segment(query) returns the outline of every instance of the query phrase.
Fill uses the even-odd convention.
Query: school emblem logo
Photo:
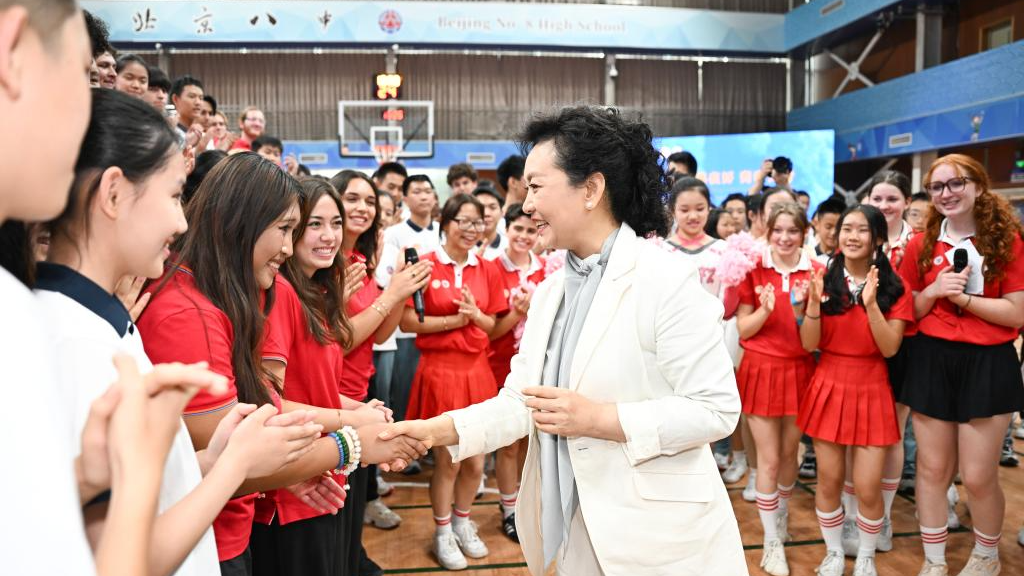
[[[399,31],[402,25],[402,19],[400,15],[397,11],[388,9],[382,12],[378,19],[378,23],[382,31],[388,34],[393,34]]]
[[[942,256],[936,256],[936,257],[933,261],[934,265],[942,265],[944,261],[944,257]]]
[[[449,281],[447,280],[443,280],[441,283],[443,287],[443,288],[447,289],[450,288],[451,285]]]
[[[441,281],[436,279],[432,281],[431,286],[435,290],[440,288],[441,286]]]

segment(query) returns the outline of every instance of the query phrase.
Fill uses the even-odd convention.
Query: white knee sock
[[[779,539],[777,528],[777,519],[779,515],[779,492],[776,491],[770,494],[756,493],[756,500],[759,516],[763,525],[765,542]]]
[[[841,507],[835,511],[826,513],[816,509],[816,513],[821,531],[828,551],[843,554],[842,535],[842,528],[845,517],[843,508]]]

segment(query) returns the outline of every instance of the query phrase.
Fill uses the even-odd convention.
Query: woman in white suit
[[[737,522],[708,444],[732,433],[741,410],[731,362],[723,342],[722,305],[702,288],[695,267],[641,238],[646,235],[666,232],[667,218],[661,198],[667,187],[649,127],[604,108],[576,107],[530,121],[519,140],[529,152],[524,173],[529,190],[524,209],[531,215],[546,246],[569,250],[565,267],[536,289],[520,349],[502,391],[496,398],[425,421],[396,423],[385,435],[408,434],[435,445],[449,445],[455,461],[496,450],[526,436],[529,442],[516,518],[522,546],[531,574],[540,575],[556,560],[559,574],[578,576],[604,575],[747,575]]]

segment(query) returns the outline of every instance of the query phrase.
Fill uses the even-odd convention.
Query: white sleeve
[[[648,336],[654,342],[643,342],[645,348],[651,345],[656,352],[658,370],[675,391],[672,396],[650,400],[619,403],[617,408],[621,426],[627,438],[626,451],[632,464],[636,465],[661,455],[672,455],[728,436],[735,428],[741,409],[732,363],[723,340],[722,318],[723,310],[722,304],[702,288],[695,269],[669,278],[660,277],[657,282],[642,283],[653,288],[651,298],[657,305],[643,304],[638,306],[641,325],[648,322],[655,328]]]

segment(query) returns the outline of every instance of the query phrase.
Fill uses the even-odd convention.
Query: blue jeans
[[[391,404],[390,393],[396,351],[373,351],[373,361],[375,370],[375,374],[370,386],[369,395],[370,399],[378,399],[384,401],[390,408]]]
[[[393,410],[395,422],[404,420],[407,410],[412,382],[416,372],[421,352],[415,347],[415,338],[397,338],[397,344],[398,348],[395,354],[393,372],[390,390],[390,406]]]

